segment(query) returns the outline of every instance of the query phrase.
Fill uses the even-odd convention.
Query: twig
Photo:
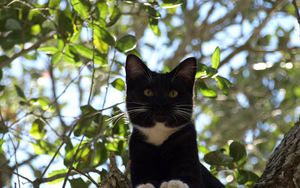
[[[71,171],[73,169],[73,165],[80,150],[80,147],[85,136],[83,135],[77,148],[72,160],[69,168],[64,180],[62,188],[65,188],[66,184],[67,181]]]
[[[84,176],[90,180],[91,182],[97,186],[98,186],[98,184],[86,171],[86,173],[79,170],[80,169],[73,168],[73,170]]]
[[[56,109],[57,114],[60,121],[61,125],[65,128],[66,125],[61,115],[61,111],[58,101],[56,90],[56,84],[54,75],[53,70],[53,68],[52,61],[49,65],[48,71],[49,69],[50,78],[52,86],[52,88],[53,100],[54,100],[52,104],[54,104]]]
[[[292,2],[295,9],[295,11],[297,19],[299,25],[300,27],[300,15],[299,10],[297,5],[296,0],[293,0]],[[300,35],[300,34],[299,33],[299,35]]]
[[[14,154],[16,166],[16,173],[19,174],[18,169],[18,164],[16,152],[17,152],[17,148],[14,143],[9,133],[8,136],[12,143],[14,150]],[[18,185],[19,188],[21,188],[20,181],[20,177],[21,176],[17,175]]]
[[[40,177],[37,179],[41,179],[45,174],[49,168],[52,163],[59,152],[61,148],[64,144],[65,142],[63,138],[62,142],[58,148],[50,161],[47,166],[44,170]],[[68,134],[67,137],[70,137],[73,131],[78,123],[79,120],[77,120],[73,123],[72,128]]]
[[[104,107],[106,102],[107,94],[108,96],[109,82],[112,70],[112,66],[113,66],[115,60],[116,50],[115,48],[114,51],[114,52],[111,64],[109,68],[109,70],[106,84],[106,88],[104,96],[104,100],[102,106],[103,109]]]
[[[12,173],[26,180],[31,183],[33,183],[33,181],[26,177],[16,172],[8,170],[2,169],[0,169],[0,172],[11,173]]]
[[[267,12],[267,15],[261,23],[255,28],[254,29],[251,35],[247,41],[242,45],[238,47],[224,59],[220,62],[220,66],[224,65],[225,64],[231,60],[234,56],[243,51],[247,49],[248,49],[249,46],[251,41],[256,38],[264,27],[268,22],[271,17],[275,11],[279,9],[280,6],[286,2],[286,0],[282,0],[280,1],[276,1],[275,5]]]
[[[90,104],[92,97],[94,83],[95,69],[95,51],[94,36],[94,21],[93,16],[91,16],[92,24],[92,34],[91,32],[92,36],[91,38],[92,42],[92,49],[93,47],[92,51],[93,49],[92,56],[92,75],[90,88],[88,100],[88,104]]]
[[[29,48],[23,49],[19,52],[14,54],[12,57],[5,60],[0,63],[0,68],[2,68],[8,65],[14,60],[19,57],[31,51],[32,50],[36,49],[43,43],[51,39],[55,35],[53,34],[49,36],[41,39],[31,46]]]

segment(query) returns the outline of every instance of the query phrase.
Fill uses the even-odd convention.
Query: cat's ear
[[[150,72],[150,71],[146,65],[143,62],[140,58],[135,55],[131,54],[130,54],[127,56],[125,69],[126,71],[126,78],[129,79],[134,79],[141,76],[149,76]]]
[[[196,58],[192,57],[191,57],[184,60],[172,71],[173,75],[173,79],[174,78],[178,77],[188,82],[193,83],[194,83],[195,76],[197,68],[197,62]]]

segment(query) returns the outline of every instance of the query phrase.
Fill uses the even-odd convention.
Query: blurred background
[[[126,167],[128,162],[127,143],[130,132],[130,126],[126,120],[124,103],[125,87],[124,63],[127,53],[138,54],[152,70],[165,72],[173,68],[185,57],[194,56],[199,62],[195,91],[194,119],[198,134],[199,154],[202,162],[229,187],[250,187],[263,170],[268,158],[283,136],[300,117],[300,34],[295,7],[289,0],[151,0],[147,1],[95,0],[1,0],[0,5],[0,187],[31,187],[40,185],[42,187],[96,187],[103,183],[109,171],[109,156],[114,152],[119,170],[127,175]],[[230,159],[229,145],[236,140],[241,146],[240,152],[246,150],[248,154],[235,161]],[[225,156],[214,156],[203,161],[205,155],[213,151],[220,151]]]

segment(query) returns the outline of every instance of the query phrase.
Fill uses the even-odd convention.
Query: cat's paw
[[[179,180],[171,180],[167,182],[163,182],[160,187],[161,188],[189,188],[189,186],[183,182]]]
[[[147,183],[145,184],[141,184],[136,187],[137,188],[155,188],[151,183]]]

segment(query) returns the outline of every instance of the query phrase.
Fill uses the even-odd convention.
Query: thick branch
[[[283,187],[290,188],[298,188],[300,184],[300,120],[295,125],[284,137],[282,141],[271,156],[267,165],[259,181],[255,184],[254,188],[279,188]]]

